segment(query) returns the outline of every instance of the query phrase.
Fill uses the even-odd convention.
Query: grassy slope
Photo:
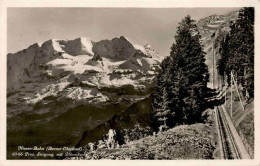
[[[207,124],[194,124],[192,125],[185,125],[179,126],[161,133],[159,133],[155,136],[150,136],[143,138],[139,140],[130,142],[124,145],[120,148],[110,150],[108,149],[99,149],[96,151],[87,152],[86,159],[149,159],[212,159],[214,151],[216,146],[217,138],[213,131],[214,127]]]

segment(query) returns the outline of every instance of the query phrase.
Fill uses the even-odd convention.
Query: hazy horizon
[[[7,15],[7,53],[14,53],[21,50],[35,43],[41,43],[51,39],[67,39],[72,40],[79,37],[86,37],[90,38],[94,41],[99,41],[105,39],[111,39],[115,37],[125,36],[134,44],[143,45],[150,44],[154,50],[162,56],[166,56],[169,55],[171,45],[174,41],[174,35],[179,22],[188,14],[192,17],[191,18],[197,21],[202,18],[215,14],[225,14],[232,11],[238,10],[240,8],[8,8]]]

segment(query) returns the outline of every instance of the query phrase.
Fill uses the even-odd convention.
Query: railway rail
[[[216,120],[216,124],[218,132],[218,136],[220,152],[221,159],[250,159],[250,157],[245,148],[240,137],[239,136],[228,115],[225,111],[226,111],[222,105],[222,107],[218,106],[215,110]]]

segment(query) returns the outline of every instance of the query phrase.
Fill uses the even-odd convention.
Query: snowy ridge
[[[33,106],[38,103],[46,103],[45,98],[50,97],[56,99],[53,101],[67,100],[71,100],[75,103],[104,103],[117,100],[112,96],[120,90],[125,94],[130,93],[145,94],[154,84],[156,74],[159,73],[161,57],[152,49],[150,45],[140,46],[131,43],[130,40],[122,36],[111,40],[103,40],[95,42],[88,38],[81,37],[74,40],[70,40],[52,39],[47,41],[42,44],[35,43],[26,49],[13,54],[9,54],[7,59],[8,63],[8,103],[24,105],[24,107]]]
[[[92,49],[94,42],[89,38],[79,37],[81,38],[78,38],[74,40],[70,41],[65,44],[65,52],[66,52],[72,55],[84,55],[82,54],[90,55],[94,55],[94,52],[93,54]]]

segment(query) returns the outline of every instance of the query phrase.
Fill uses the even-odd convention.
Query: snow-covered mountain
[[[150,45],[140,46],[132,43],[126,37],[122,36],[111,40],[103,40],[96,42],[88,38],[81,37],[74,40],[64,40],[52,39],[47,41],[42,44],[36,43],[23,50],[16,53],[7,55],[7,62],[8,74],[7,79],[8,87],[7,85],[8,146],[9,152],[19,145],[41,145],[74,146],[81,138],[83,132],[104,123],[117,114],[121,114],[132,105],[148,97],[155,85],[155,80],[160,68],[161,57],[152,49]],[[65,143],[60,142],[62,139]]]
[[[155,79],[156,75],[159,71],[159,66],[161,59],[159,55],[152,49],[150,45],[141,46],[133,44],[126,37],[122,36],[111,40],[103,40],[96,42],[88,38],[78,38],[74,40],[64,40],[52,39],[47,41],[42,44],[36,43],[23,50],[13,54],[8,54],[7,58],[8,76],[7,96],[8,124],[8,129],[31,129],[32,126],[38,126],[42,127],[51,123],[55,123],[55,118],[59,118],[69,110],[68,114],[73,115],[61,120],[64,123],[73,116],[83,117],[82,122],[78,122],[79,126],[75,125],[70,134],[79,130],[78,137],[87,128],[92,128],[99,124],[104,122],[117,113],[123,111],[133,104],[147,97],[150,93],[155,84]],[[79,115],[78,107],[86,109],[86,111]],[[70,113],[74,109],[77,113]],[[68,127],[65,132],[69,132]],[[24,121],[23,125],[19,124]],[[54,131],[53,135],[57,134]],[[83,128],[79,127],[83,125]]]
[[[125,85],[130,85],[136,88],[145,88],[143,83],[149,83],[158,69],[159,62],[161,61],[160,56],[149,47],[138,46],[131,43],[125,37],[121,36],[120,38],[115,38],[111,40],[103,40],[98,42],[94,42],[88,38],[80,38],[73,40],[56,40],[54,39],[47,41],[41,45],[37,43],[17,53],[8,55],[8,93],[19,91],[20,94],[23,93],[21,99],[28,103],[36,103],[45,97],[51,95],[55,95],[59,92],[65,90],[67,86],[77,79],[81,81],[82,84],[94,87],[98,89],[105,87],[119,87]],[[85,94],[90,90],[80,88],[77,92],[83,95],[82,99],[85,98],[92,97],[94,96]],[[69,91],[67,97],[71,96],[72,91]],[[104,99],[107,98],[100,94]],[[74,89],[72,93],[76,93]],[[80,99],[82,97],[76,96]]]

